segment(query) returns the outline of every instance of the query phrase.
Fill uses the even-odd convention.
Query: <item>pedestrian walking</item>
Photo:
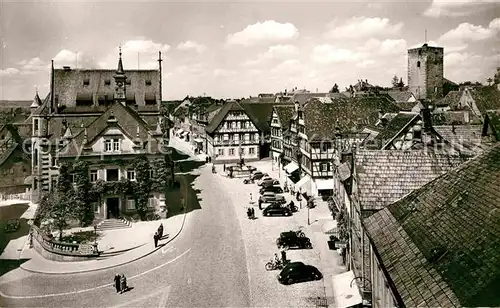
[[[286,252],[283,248],[283,250],[281,250],[281,255],[283,264],[285,264],[287,261],[286,256]]]
[[[158,229],[159,237],[159,239],[161,239],[163,235],[163,231],[164,227],[163,229],[163,224],[161,223]]]
[[[255,219],[255,210],[252,206],[251,210],[252,218]]]
[[[253,202],[252,193],[250,193],[250,202],[252,205]]]
[[[114,281],[117,294],[119,292],[120,292],[121,288],[120,290],[121,284],[121,278],[119,274],[116,274],[114,278]]]
[[[158,239],[159,241],[158,234],[159,233],[155,232],[154,236],[153,236],[155,248],[157,248],[158,244]]]
[[[126,292],[127,290],[127,282],[126,278],[124,274],[121,275],[120,284],[121,289],[120,293]]]

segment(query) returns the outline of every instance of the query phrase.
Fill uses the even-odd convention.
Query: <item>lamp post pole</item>
[[[307,207],[307,222],[309,226],[310,224],[310,209],[311,208]]]

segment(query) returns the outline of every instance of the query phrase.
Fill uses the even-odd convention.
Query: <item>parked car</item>
[[[279,180],[273,179],[274,180],[270,180],[262,182],[261,187],[267,187],[276,186],[280,186],[280,184]]]
[[[276,215],[281,216],[290,216],[293,214],[292,213],[288,208],[280,206],[276,206],[276,204],[272,204],[268,206],[263,210],[263,216],[272,216]]]
[[[259,197],[259,201],[258,199],[259,204],[266,203],[272,203],[277,202],[275,203],[285,204],[286,202],[285,197],[282,195],[277,194],[273,192],[267,192],[265,193]]]
[[[266,173],[264,173],[260,171],[256,171],[250,175],[250,179],[253,179],[255,181],[259,180],[265,177],[266,177],[270,176]]]
[[[264,181],[267,181],[272,180],[274,179],[269,176],[264,176],[266,177],[262,177],[257,183],[260,187]]]
[[[312,249],[312,245],[310,239],[306,237],[299,237],[296,232],[290,231],[292,232],[282,232],[279,237],[276,241],[278,248],[282,248],[287,249],[291,248],[306,249]]]
[[[283,193],[283,189],[279,186],[272,186],[270,187],[265,187],[261,188],[259,192],[260,192],[261,195],[265,193],[266,192]]]
[[[318,280],[321,280],[323,277],[322,273],[315,267],[310,265],[307,265],[302,262],[292,262],[288,263],[278,275],[277,278],[280,283],[287,285],[299,282]]]

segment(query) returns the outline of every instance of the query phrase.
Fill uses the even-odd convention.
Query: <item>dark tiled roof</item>
[[[484,86],[480,87],[476,87],[470,90],[471,95],[475,102],[480,112],[484,115],[487,110],[495,110],[500,109],[500,91],[494,86]]]
[[[265,133],[269,132],[270,128],[269,124],[272,116],[273,104],[251,103],[239,103],[235,101],[227,102],[227,103],[219,109],[219,111],[205,128],[206,132],[210,134],[214,132],[224,119],[227,114],[230,110],[240,110],[244,111],[256,127],[256,128]]]
[[[423,107],[422,103],[418,102],[401,102],[396,104],[401,110],[402,111],[412,111],[413,108],[418,105],[421,107],[419,108],[423,108]]]
[[[497,141],[500,141],[500,110],[487,110],[486,115],[487,121],[495,136]]]
[[[430,151],[420,151],[362,150],[357,153],[355,162],[359,194],[359,201],[364,210],[379,210],[398,200],[432,180],[448,171],[466,161],[466,157],[448,154],[437,154]]]
[[[222,106],[222,104],[215,104],[215,103],[211,105],[206,108],[202,113],[203,114],[207,114],[215,111],[221,108]]]
[[[408,100],[412,97],[412,93],[409,91],[388,91],[387,94],[397,103],[408,103]]]
[[[274,108],[275,111],[278,116],[281,126],[284,129],[288,129],[289,123],[292,118],[293,117],[295,112],[295,108],[293,104],[288,104],[284,105],[275,105]]]
[[[275,102],[275,98],[274,96],[272,97],[254,97],[241,100],[240,103],[259,103],[274,104]]]
[[[318,139],[330,139],[334,137],[336,133],[342,133],[357,132],[361,131],[363,127],[375,124],[378,119],[379,110],[384,113],[391,112],[398,112],[399,108],[385,97],[382,96],[363,97],[335,99],[333,103],[325,104],[316,99],[310,99],[304,107],[304,118],[306,134],[309,140]]]
[[[438,125],[456,125],[477,124],[481,124],[482,120],[478,118],[471,114],[467,111],[449,111],[442,113],[432,114],[432,120],[433,124]]]
[[[439,134],[444,140],[448,141],[451,145],[460,149],[463,147],[474,153],[478,154],[489,148],[489,146],[482,142],[482,133],[483,125],[439,125],[433,127]]]
[[[274,105],[270,103],[269,104],[255,103],[239,103],[243,108],[252,121],[259,130],[267,134],[270,130],[270,122],[271,120],[273,107]]]
[[[460,91],[449,91],[446,96],[440,100],[436,102],[436,105],[441,106],[449,106],[453,109],[457,107],[458,107],[461,98],[464,92]]]
[[[139,138],[142,140],[148,140],[148,136],[152,135],[152,129],[135,111],[130,108],[118,103],[111,105],[108,110],[88,124],[86,127],[87,137],[87,144],[90,144],[103,133],[108,126],[118,127],[121,130],[131,139],[135,139],[137,134],[137,128],[139,125]],[[85,143],[85,129],[80,128],[78,133],[72,131],[74,139],[69,144],[67,152],[62,155],[71,157],[77,155],[80,147]],[[111,116],[117,120],[116,124],[107,123]],[[61,127],[60,134],[64,134],[63,127]]]
[[[243,109],[237,102],[233,101],[229,102],[228,102],[221,107],[218,112],[212,119],[205,128],[205,130],[208,134],[212,134],[219,126],[222,122],[230,110],[243,110]]]
[[[290,102],[294,103],[297,102],[302,105],[306,103],[309,99],[317,97],[324,97],[329,95],[331,93],[294,93],[290,99]]]
[[[387,125],[377,136],[374,141],[380,144],[380,148],[383,148],[390,142],[407,126],[415,120],[413,119],[420,118],[420,115],[415,113],[409,113],[401,112],[396,115]]]
[[[427,184],[405,198],[374,214],[364,222],[370,237],[373,242],[385,268],[393,281],[406,306],[413,307],[420,305],[429,307],[436,306],[446,307],[457,306],[480,307],[500,307],[500,294],[497,289],[500,284],[500,193],[499,187],[500,173],[500,145],[497,145],[483,154]]]

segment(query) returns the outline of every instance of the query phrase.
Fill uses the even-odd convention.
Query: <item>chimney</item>
[[[299,102],[297,101],[294,102],[295,112],[298,113],[299,109]]]
[[[432,126],[431,117],[431,112],[427,105],[425,105],[425,107],[421,109],[421,114],[423,122],[423,131],[426,132],[430,132]]]

